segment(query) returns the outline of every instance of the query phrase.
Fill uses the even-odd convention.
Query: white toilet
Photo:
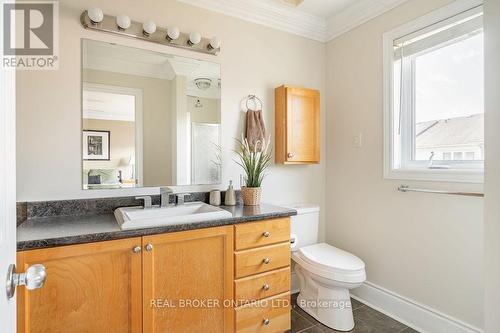
[[[354,255],[324,243],[317,243],[319,219],[319,207],[305,204],[291,205],[290,207],[297,210],[297,216],[293,216],[291,221],[292,243],[292,258],[295,263],[295,270],[299,282],[300,290],[297,303],[302,309],[326,326],[341,331],[349,331],[353,329],[354,323],[349,290],[360,286],[366,280],[365,266],[364,262]]]

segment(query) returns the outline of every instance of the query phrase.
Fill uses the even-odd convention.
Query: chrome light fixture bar
[[[181,32],[175,27],[165,28],[157,27],[151,20],[143,23],[132,21],[126,16],[121,14],[119,18],[103,14],[101,10],[97,8],[93,8],[85,11],[81,14],[80,20],[82,25],[85,29],[98,31],[152,42],[165,45],[207,54],[216,55],[220,52],[220,39],[216,37],[211,39],[202,37],[198,32],[185,33]],[[89,18],[89,10],[91,16]]]

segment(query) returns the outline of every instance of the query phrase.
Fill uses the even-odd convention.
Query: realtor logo
[[[58,49],[58,5],[57,1],[30,2],[4,3],[2,16],[3,20],[3,55],[2,64],[4,68],[9,67],[19,69],[57,69],[58,57],[57,53]]]

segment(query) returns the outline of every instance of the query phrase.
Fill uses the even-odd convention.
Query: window
[[[450,5],[384,35],[385,85],[385,178],[403,179],[457,181],[482,182],[484,160],[484,76],[482,6],[470,7],[471,1],[459,1]]]
[[[475,160],[475,153],[473,152],[465,152],[465,160]]]

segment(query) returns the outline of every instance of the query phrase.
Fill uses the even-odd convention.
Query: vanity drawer
[[[288,241],[290,240],[290,218],[287,217],[256,222],[240,224],[235,224],[235,250],[240,250],[258,247]]]
[[[247,250],[235,252],[235,278],[239,278],[265,272],[284,267],[289,266],[291,261],[291,251],[289,242]]]
[[[287,293],[252,303],[235,309],[235,324],[237,333],[258,333],[263,332],[270,333],[285,332],[291,328],[291,316],[290,293]]]
[[[250,301],[258,300],[290,291],[290,267],[286,267],[281,269],[252,276],[240,279],[235,281],[235,297],[237,304],[244,304]]]

